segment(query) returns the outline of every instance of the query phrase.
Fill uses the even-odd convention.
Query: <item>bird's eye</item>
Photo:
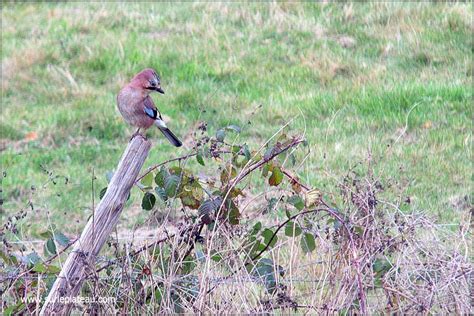
[[[156,82],[155,81],[151,81],[149,82],[151,86],[156,86]]]

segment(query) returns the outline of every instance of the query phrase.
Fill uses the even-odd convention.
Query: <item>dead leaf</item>
[[[312,189],[307,192],[305,196],[306,206],[309,207],[310,207],[314,205],[319,201],[321,196],[321,192],[317,189]]]
[[[25,135],[24,140],[27,141],[33,141],[37,139],[38,137],[38,133],[33,131],[34,132],[29,132]]]
[[[297,182],[292,180],[291,183],[293,191],[298,194],[301,193],[302,189],[301,185]]]

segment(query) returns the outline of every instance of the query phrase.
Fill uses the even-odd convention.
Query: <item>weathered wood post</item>
[[[97,256],[116,224],[118,220],[131,189],[141,169],[151,147],[151,143],[139,134],[131,140],[128,145],[109,184],[106,192],[99,204],[97,206],[94,215],[89,220],[79,239],[75,244],[73,249],[65,262],[59,275],[49,293],[40,313],[42,315],[46,315],[69,314],[73,305],[69,300],[76,297],[87,275],[89,267],[94,271],[94,264]]]

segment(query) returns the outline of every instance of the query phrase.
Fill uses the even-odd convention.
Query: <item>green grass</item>
[[[48,211],[52,222],[79,230],[90,212],[92,171],[98,176],[97,187],[105,186],[105,173],[114,168],[132,132],[123,122],[115,107],[115,97],[121,86],[143,67],[154,67],[161,75],[165,96],[153,96],[162,112],[172,119],[171,126],[182,138],[191,131],[197,120],[207,120],[211,131],[230,123],[244,126],[242,138],[261,143],[292,117],[299,116],[291,126],[292,132],[305,131],[312,150],[299,175],[312,185],[327,190],[334,190],[338,180],[357,162],[365,160],[370,149],[381,178],[410,183],[406,193],[411,197],[413,208],[438,216],[442,222],[459,221],[470,207],[472,178],[472,97],[473,10],[471,4],[325,4],[172,4],[65,3],[59,4],[4,4],[2,12],[2,60],[1,169],[7,173],[2,182],[5,215],[14,214],[31,200],[35,205],[31,230],[42,229]],[[155,144],[146,163],[150,165],[186,151],[182,148],[176,151],[155,131],[150,131]],[[355,39],[355,46],[343,48],[341,36]],[[53,183],[47,180],[57,175],[66,176],[70,181]],[[30,142],[21,140],[30,132],[37,132],[38,138]],[[399,138],[406,125],[406,133]],[[261,109],[251,114],[261,104]]]

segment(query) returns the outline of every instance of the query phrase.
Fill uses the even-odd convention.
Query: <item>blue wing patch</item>
[[[144,110],[145,114],[153,119],[155,119],[156,121],[158,113],[157,110],[148,108],[149,107],[145,107]]]

